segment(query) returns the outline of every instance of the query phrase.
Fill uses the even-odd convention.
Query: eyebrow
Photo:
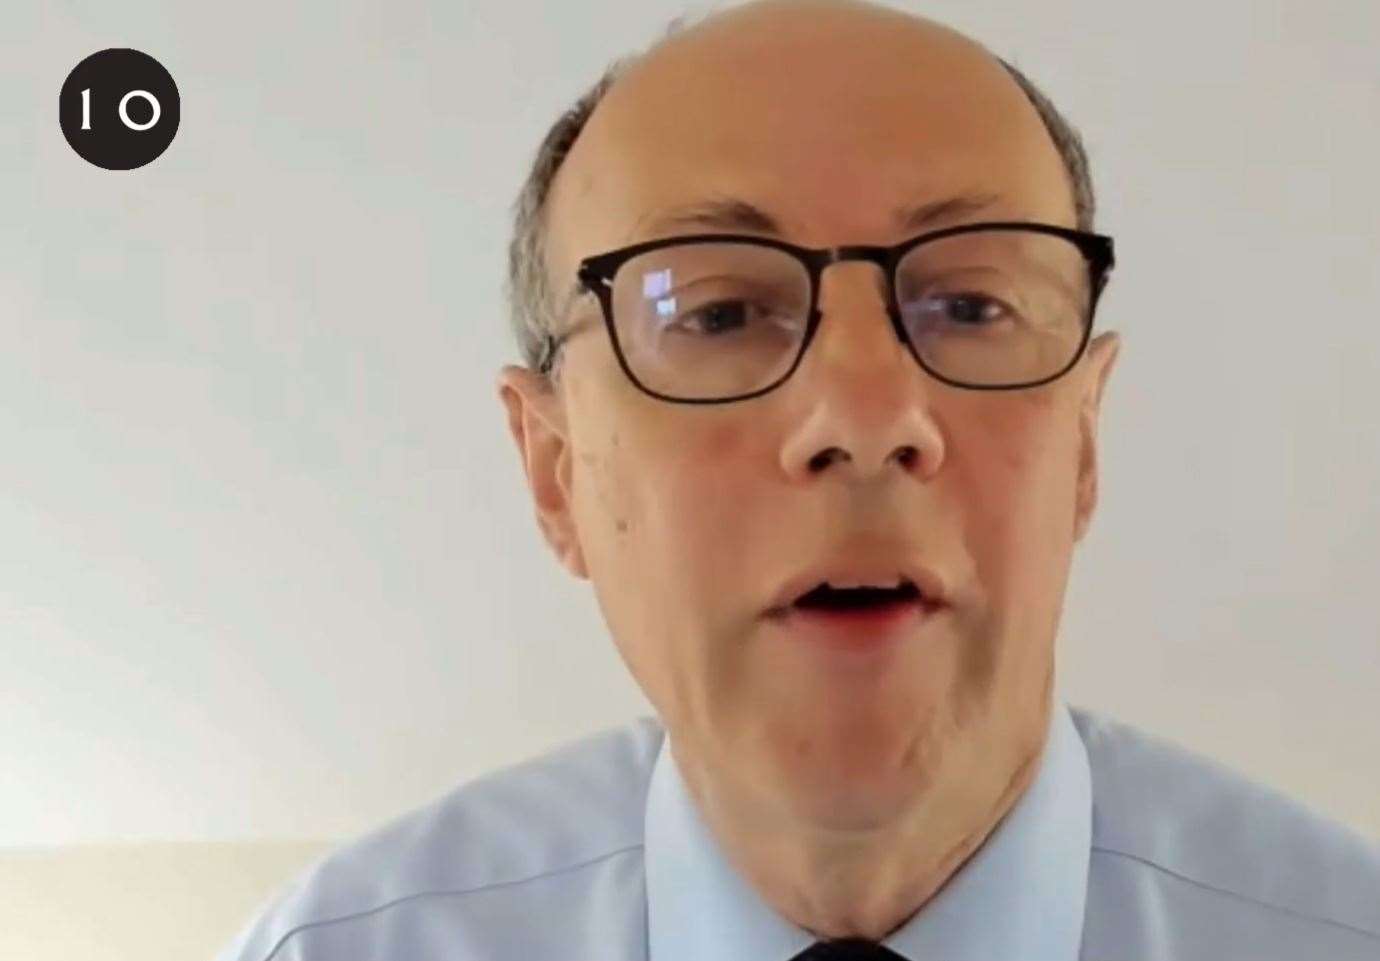
[[[746,231],[782,237],[783,232],[776,219],[763,209],[743,199],[723,194],[646,213],[635,222],[624,241],[629,245],[650,233],[662,233],[679,229],[696,228],[712,231]],[[960,220],[981,212],[1000,202],[1001,196],[991,193],[973,193],[943,199],[904,204],[893,209],[891,221],[897,233],[914,234],[940,222]],[[564,316],[572,302],[584,292],[578,280],[567,291],[557,312],[558,316]]]
[[[781,237],[784,233],[775,218],[754,204],[733,196],[718,196],[645,214],[634,224],[630,237],[684,228],[758,232]],[[993,194],[974,194],[901,205],[893,210],[891,222],[897,232],[918,232],[938,222],[970,216],[994,205],[1000,198]]]

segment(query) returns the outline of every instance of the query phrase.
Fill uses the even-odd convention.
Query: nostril
[[[832,447],[813,456],[809,462],[809,467],[811,471],[817,472],[829,466],[836,460],[841,459],[842,451],[836,447]]]

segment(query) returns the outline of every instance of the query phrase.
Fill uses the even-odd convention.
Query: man
[[[992,961],[1380,958],[1380,849],[1350,831],[1209,761],[1054,697],[1054,644],[1071,558],[1097,504],[1097,413],[1120,346],[1115,333],[1088,334],[1114,259],[1110,240],[1092,232],[1093,199],[1078,138],[1031,85],[972,41],[926,20],[859,2],[764,2],[731,9],[675,35],[604,79],[546,138],[519,208],[511,288],[526,366],[504,368],[498,386],[545,538],[570,574],[590,580],[620,654],[658,713],[477,780],[343,849],[309,871],[222,956],[239,961],[568,961],[779,961],[838,958]]]

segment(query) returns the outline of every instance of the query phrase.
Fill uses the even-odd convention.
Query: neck
[[[722,766],[684,763],[673,742],[672,753],[703,818],[736,869],[780,915],[820,939],[856,937],[880,942],[904,924],[933,898],[992,833],[1034,779],[1044,745],[1046,726],[1037,726],[1036,737],[1024,739],[1015,751],[1009,737],[995,745],[973,738],[946,751],[943,767],[895,818],[862,831],[841,832],[802,821],[779,794],[763,797],[758,786],[705,775]]]

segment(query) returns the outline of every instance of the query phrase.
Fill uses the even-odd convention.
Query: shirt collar
[[[934,898],[882,943],[908,958],[977,961],[1019,957],[1028,961],[1077,961],[1081,944],[1091,838],[1091,793],[1088,757],[1065,703],[1055,697],[1044,754],[1038,774],[990,836]],[[650,781],[645,820],[645,867],[650,961],[787,961],[816,940],[809,932],[780,916],[733,868],[701,818],[669,749],[669,733],[662,741]]]

